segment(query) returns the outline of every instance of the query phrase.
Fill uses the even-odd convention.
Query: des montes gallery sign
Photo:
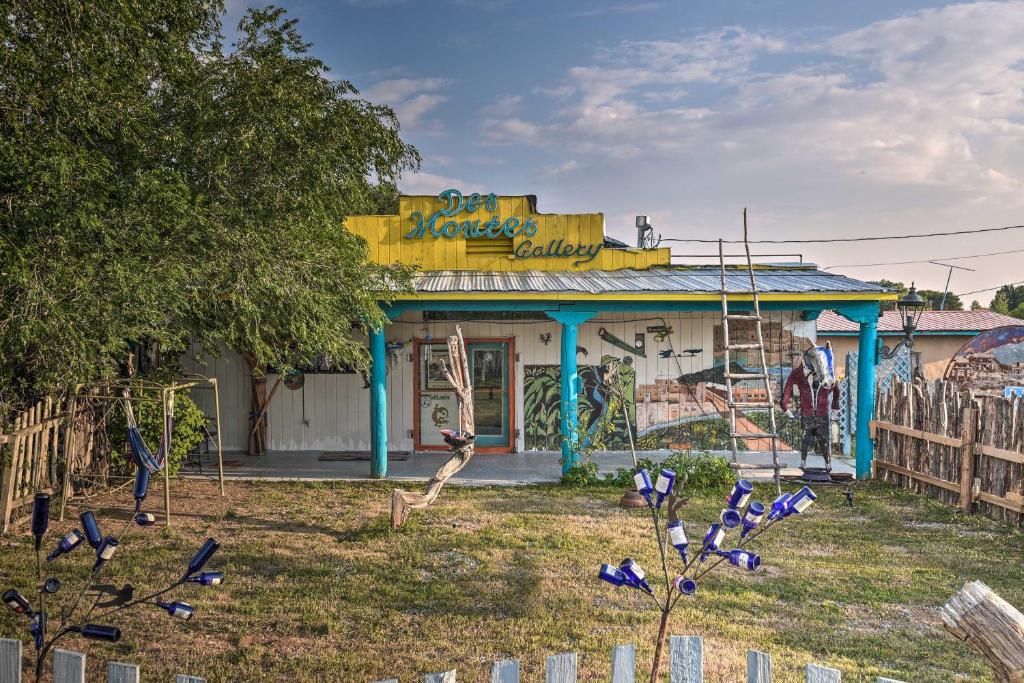
[[[485,195],[476,192],[465,197],[459,190],[447,189],[437,196],[445,205],[426,218],[420,211],[411,212],[409,219],[413,226],[404,237],[408,239],[422,239],[429,235],[436,239],[493,239],[514,238],[522,235],[530,239],[538,234],[538,227],[533,218],[512,216],[504,218],[497,214],[499,197],[492,193]],[[550,240],[546,245],[525,238],[515,249],[513,254],[516,259],[578,257],[573,266],[594,260],[604,244],[580,244],[566,243],[564,238]],[[458,220],[459,214],[472,214],[481,208],[492,213],[490,219]]]

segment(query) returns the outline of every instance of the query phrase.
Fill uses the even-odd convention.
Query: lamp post
[[[903,325],[904,339],[891,348],[887,346],[882,346],[879,352],[880,359],[890,359],[896,356],[902,347],[913,348],[913,336],[921,316],[928,303],[916,292],[913,282],[907,294],[897,301],[897,309],[900,314]]]

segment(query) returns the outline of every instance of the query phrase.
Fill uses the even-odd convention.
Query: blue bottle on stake
[[[643,590],[649,594],[653,594],[653,590],[645,578],[645,574],[641,567],[631,558],[626,558],[620,565],[620,569],[626,576],[629,584],[633,587]]]
[[[728,507],[734,509],[742,509],[747,503],[753,491],[753,486],[751,482],[745,479],[739,479],[735,484],[732,490],[726,499]]]
[[[80,520],[82,524],[82,529],[88,542],[94,549],[98,548],[103,538],[94,514],[90,511],[85,511],[80,516]]]
[[[603,563],[599,571],[599,578],[617,587],[627,584],[628,580],[625,574],[619,568],[607,563]]]
[[[652,496],[653,486],[649,473],[644,469],[639,469],[634,476],[634,483],[639,494],[644,497],[649,506],[653,506]]]
[[[749,505],[742,521],[743,528],[740,535],[744,538],[759,525],[765,511],[764,505],[757,501],[752,501]]]
[[[78,547],[85,539],[84,535],[77,529],[70,529],[60,540],[56,548],[47,556],[46,561],[51,562],[55,560],[60,556],[68,554]]]
[[[672,490],[676,476],[675,472],[671,469],[663,468],[660,472],[656,483],[654,487],[656,494],[655,508],[660,509],[664,499],[668,497]]]
[[[688,544],[688,539],[686,535],[684,523],[681,521],[676,521],[668,524],[668,532],[671,544],[675,547],[680,554],[684,564],[688,564],[687,552]]]
[[[742,519],[738,510],[730,507],[727,507],[722,510],[720,518],[725,527],[730,529],[738,527],[740,524]]]

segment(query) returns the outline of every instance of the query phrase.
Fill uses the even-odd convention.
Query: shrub
[[[561,476],[561,484],[573,488],[582,488],[600,483],[598,476],[598,464],[589,461],[573,465]]]
[[[686,489],[692,491],[706,491],[730,485],[735,481],[735,477],[725,458],[707,453],[691,453],[675,452],[659,464],[647,458],[638,459],[638,467],[646,469],[655,476],[657,471],[662,468],[669,468],[676,472],[679,481],[687,479]],[[634,470],[629,468],[619,468],[614,475],[608,474],[605,480],[618,486],[633,487]]]

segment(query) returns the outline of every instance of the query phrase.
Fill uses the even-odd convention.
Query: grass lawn
[[[432,509],[413,512],[409,524],[396,534],[389,531],[390,484],[231,484],[224,499],[209,482],[179,481],[172,488],[177,515],[174,528],[153,527],[130,532],[111,565],[113,581],[130,582],[142,591],[174,578],[207,535],[224,544],[210,565],[229,574],[220,588],[187,587],[176,594],[197,608],[190,622],[174,620],[152,607],[122,615],[123,641],[109,645],[68,638],[62,646],[89,652],[89,680],[99,680],[105,660],[140,663],[144,680],[172,680],[172,673],[190,673],[215,681],[273,680],[367,682],[392,677],[411,683],[426,673],[456,667],[459,681],[486,681],[494,659],[519,658],[525,681],[542,681],[545,655],[576,650],[583,681],[608,681],[612,645],[635,642],[641,670],[649,667],[659,614],[635,591],[614,588],[595,579],[599,563],[633,556],[655,577],[660,573],[648,515],[616,507],[620,493],[612,489],[568,490],[554,486],[511,488],[448,488]],[[878,674],[908,681],[992,680],[973,653],[943,631],[937,609],[968,580],[981,579],[1017,607],[1024,606],[1024,533],[979,517],[964,517],[936,503],[875,482],[857,487],[854,507],[848,508],[839,488],[820,488],[819,502],[804,516],[790,519],[754,544],[765,561],[760,572],[716,571],[674,612],[672,633],[704,635],[707,681],[744,681],[747,648],[771,652],[777,681],[803,681],[803,664],[812,661],[842,669],[845,681],[873,681]],[[32,556],[25,528],[0,539],[0,584],[29,592]],[[65,599],[79,588],[92,556],[82,547],[54,564],[54,574],[65,581]],[[130,489],[92,500],[103,530],[111,534],[130,503]],[[721,509],[721,495],[694,496],[685,512],[693,538]],[[24,622],[0,610],[0,636],[28,639]],[[146,507],[154,512],[163,500],[157,484]],[[66,527],[54,522],[47,546]],[[770,487],[757,490],[760,499],[772,499]]]

